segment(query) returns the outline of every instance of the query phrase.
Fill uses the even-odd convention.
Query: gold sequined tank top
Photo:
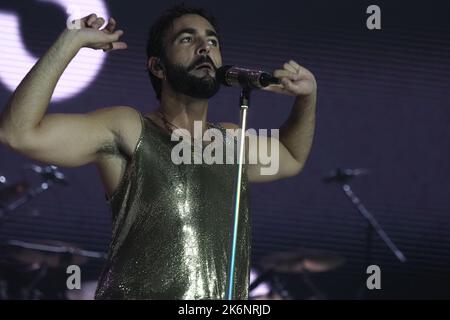
[[[171,140],[170,135],[150,119],[141,115],[142,131],[134,153],[128,164],[121,182],[110,200],[113,223],[113,231],[107,260],[98,284],[96,299],[225,299],[232,239],[234,194],[237,164],[174,164],[171,158],[172,148],[179,142]],[[247,174],[243,175],[233,298],[238,299],[248,299],[251,236],[251,225]],[[236,152],[238,148],[236,139],[228,137],[225,129],[218,127],[224,138],[222,143],[234,143]]]

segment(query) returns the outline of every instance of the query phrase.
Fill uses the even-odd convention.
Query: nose
[[[201,39],[199,45],[197,49],[197,54],[201,55],[205,55],[209,54],[211,47],[211,46],[208,40],[206,39]]]

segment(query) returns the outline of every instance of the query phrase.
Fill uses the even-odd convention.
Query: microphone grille
[[[216,79],[223,85],[227,86],[231,86],[226,80],[226,74],[228,70],[232,68],[232,66],[230,65],[225,65],[223,66],[218,68],[216,72]]]

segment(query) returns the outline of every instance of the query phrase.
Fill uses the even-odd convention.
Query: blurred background
[[[223,39],[223,63],[273,71],[291,58],[313,72],[318,82],[318,108],[315,141],[305,169],[299,176],[278,182],[252,185],[253,240],[252,245],[252,267],[255,277],[265,275],[252,297],[297,299],[450,299],[450,54],[450,6],[449,2],[369,1],[281,0],[274,2],[228,0],[224,1],[190,1],[186,3],[206,7],[217,17]],[[111,235],[111,217],[100,180],[93,166],[54,169],[31,161],[0,145],[0,206],[6,207],[17,204],[25,194],[33,194],[32,198],[0,219],[0,299],[80,299],[92,296]],[[57,88],[49,112],[80,113],[115,105],[129,105],[146,114],[158,105],[146,71],[146,38],[149,27],[162,11],[177,1],[35,0],[3,0],[0,5],[0,110],[4,107],[13,89],[64,28],[68,14],[76,8],[113,16],[124,31],[128,49],[107,54],[100,52],[84,52],[74,60]],[[345,195],[339,183],[325,183],[323,179],[337,168],[364,168],[369,171],[349,181],[353,190],[406,257],[406,262],[399,261]],[[278,128],[286,118],[294,98],[266,92],[253,92],[248,125],[253,128]],[[226,88],[210,101],[209,116],[211,121],[239,122],[238,88]],[[75,262],[81,265],[83,283],[82,290],[65,291],[66,265]],[[375,3],[381,8],[381,30],[368,30],[366,8]],[[368,290],[366,268],[373,263],[381,268],[381,290]],[[268,265],[277,266],[271,274],[266,273]]]

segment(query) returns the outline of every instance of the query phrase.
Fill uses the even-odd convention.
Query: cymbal
[[[104,254],[100,253],[82,250],[79,248],[71,244],[59,241],[45,240],[38,243],[32,243],[16,240],[8,240],[5,245],[9,257],[13,260],[25,264],[45,266],[55,268],[64,267],[71,264],[80,265],[86,264],[89,258],[104,258]]]
[[[321,250],[305,249],[301,249],[293,252],[277,252],[270,254],[262,259],[261,266],[267,271],[273,271],[283,273],[300,273],[309,272],[313,273],[330,271],[342,265],[346,261],[343,257],[337,254]]]

